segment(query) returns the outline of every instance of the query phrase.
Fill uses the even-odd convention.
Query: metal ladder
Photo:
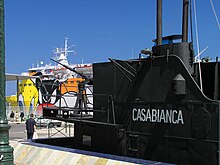
[[[133,132],[129,132],[127,136],[127,149],[128,155],[133,155],[131,156],[139,157],[139,149],[140,145],[139,134]]]

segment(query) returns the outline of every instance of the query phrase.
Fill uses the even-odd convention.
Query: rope
[[[196,8],[196,0],[194,0],[194,9],[195,23],[196,38],[197,50],[197,54],[199,55],[200,54],[199,47],[198,31],[197,23]],[[200,87],[201,91],[203,91],[202,78],[201,71],[201,67],[200,56],[198,56],[199,64],[199,75]]]
[[[199,49],[200,51],[199,46],[198,32],[197,21],[196,8],[196,0],[194,0],[194,14],[195,24],[196,38],[197,52],[198,55],[199,53]]]
[[[210,1],[214,15],[215,15],[216,22],[217,22],[219,30],[220,30],[220,24],[215,10],[214,5],[212,0],[210,0]]]

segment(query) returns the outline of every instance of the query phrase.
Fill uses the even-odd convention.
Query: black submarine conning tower
[[[59,119],[63,121],[74,123],[74,136],[66,138],[37,139],[38,142],[77,149],[107,154],[130,157],[134,160],[133,158],[140,158],[140,159],[157,161],[185,165],[215,165],[220,164],[220,82],[219,74],[220,70],[219,62],[201,63],[201,72],[198,73],[199,63],[193,63],[193,52],[192,45],[188,40],[188,10],[189,0],[183,0],[182,34],[162,37],[162,0],[157,0],[157,36],[156,43],[152,50],[153,51],[145,50],[141,52],[150,55],[145,58],[130,60],[124,60],[110,59],[110,62],[101,62],[92,64],[92,78],[87,78],[68,66],[63,66],[86,79],[78,84],[79,91],[75,94],[71,94],[67,97],[73,96],[73,101],[68,107],[64,98],[60,93],[57,86],[56,106],[47,106],[51,99],[44,99],[41,101],[47,105],[43,107],[43,117],[51,119]],[[90,80],[92,84],[91,94],[86,94],[85,87]],[[198,77],[202,72],[203,84],[203,92],[198,85],[199,84]],[[48,80],[45,80],[43,88],[48,86]],[[137,164],[150,164],[150,162],[146,163],[142,163],[138,161]],[[92,95],[92,101],[88,100]],[[48,93],[44,96],[48,97]]]
[[[153,53],[153,56],[163,56],[163,55],[167,56],[171,55],[175,55],[179,57],[185,65],[189,72],[192,74],[194,73],[193,67],[192,65],[194,61],[194,56],[193,47],[191,42],[188,42],[188,16],[189,0],[183,0],[183,6],[182,25],[182,34],[180,35],[172,35],[164,37],[162,37],[162,0],[157,0],[157,34],[155,42],[156,42],[156,47],[155,45],[152,49]],[[181,41],[183,42],[176,43],[172,42],[179,39],[183,40]],[[168,41],[168,44],[163,44],[164,39]]]

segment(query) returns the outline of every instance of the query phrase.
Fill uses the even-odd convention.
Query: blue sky
[[[156,0],[5,0],[5,28],[6,50],[6,73],[18,73],[25,72],[30,67],[38,62],[51,63],[50,59],[53,55],[52,51],[56,47],[62,47],[64,43],[64,38],[68,36],[70,45],[76,45],[74,48],[77,53],[76,55],[70,54],[69,59],[70,63],[81,63],[82,61],[86,63],[107,61],[109,57],[120,59],[136,58],[141,49],[146,48],[151,48],[153,44],[151,40],[155,38],[156,28],[155,30]],[[217,24],[211,7],[210,0],[197,0],[197,15],[200,51],[208,46],[208,48],[201,56],[211,56],[214,60],[216,56],[220,56],[220,50],[219,46],[220,40],[220,31]],[[174,34],[181,34],[182,8],[182,0],[163,0],[163,36]],[[218,17],[220,18],[220,0],[213,0]],[[196,47],[196,43],[194,43],[195,52],[197,52]]]

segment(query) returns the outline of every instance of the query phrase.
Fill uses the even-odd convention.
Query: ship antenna
[[[193,25],[192,21],[193,23],[192,16],[192,0],[190,0],[190,31],[191,35],[190,33],[191,38],[191,42],[194,43],[193,36]]]
[[[73,52],[74,54],[77,53],[73,50],[69,50],[72,46],[76,46],[74,45],[73,45],[69,47],[68,46],[68,38],[65,38],[64,47],[65,48],[55,48],[57,49],[53,52],[56,54],[57,58],[58,61],[62,63],[68,64],[68,60],[67,59],[68,53],[69,53]]]
[[[65,40],[64,51],[65,57],[67,57],[68,44],[68,38],[65,38]]]
[[[157,45],[162,45],[162,0],[157,0]]]

